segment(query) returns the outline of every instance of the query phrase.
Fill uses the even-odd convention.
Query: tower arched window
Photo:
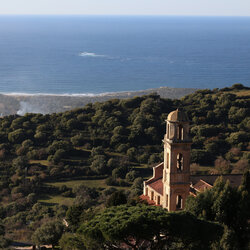
[[[177,156],[177,169],[178,171],[182,171],[183,169],[183,156],[180,152]]]
[[[168,123],[167,128],[167,137],[169,140],[170,136],[170,125]]]
[[[179,209],[183,209],[183,199],[181,195],[177,195],[176,198],[176,209],[178,210]]]
[[[183,127],[184,126],[180,125],[178,127],[178,140],[183,140],[184,136],[183,138]]]

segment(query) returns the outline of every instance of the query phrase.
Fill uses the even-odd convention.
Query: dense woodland
[[[209,90],[199,90],[179,100],[164,99],[156,94],[122,100],[117,99],[85,105],[85,107],[62,113],[46,114],[27,114],[23,116],[13,115],[0,118],[0,247],[5,249],[10,240],[23,241],[44,244],[61,245],[63,249],[88,249],[108,249],[121,248],[126,244],[136,250],[144,242],[152,249],[194,249],[203,244],[208,249],[226,249],[231,244],[236,249],[247,249],[249,231],[250,191],[250,177],[246,173],[244,181],[239,189],[232,188],[220,179],[213,189],[189,200],[185,213],[168,213],[160,208],[151,207],[141,204],[137,197],[142,191],[143,178],[149,177],[152,173],[152,167],[163,160],[163,151],[162,140],[166,130],[165,120],[169,112],[181,107],[186,111],[190,119],[191,127],[190,131],[193,142],[191,156],[191,170],[193,174],[200,173],[222,174],[233,173],[243,173],[249,170],[250,156],[250,89],[240,84],[236,84],[229,88]],[[89,187],[83,184],[72,187],[62,183],[69,181],[89,180],[104,181],[105,187]],[[50,194],[72,199],[70,204],[44,202],[43,197]],[[190,223],[192,230],[185,233],[177,228],[185,228],[185,222]],[[232,225],[231,218],[237,210],[237,219]],[[145,221],[144,230],[133,231],[141,225]],[[117,225],[111,228],[109,223],[111,216],[115,220],[112,225]],[[53,185],[59,180],[63,185]],[[228,206],[234,200],[234,206]],[[231,211],[224,211],[229,207]],[[211,234],[213,230],[218,233]]]

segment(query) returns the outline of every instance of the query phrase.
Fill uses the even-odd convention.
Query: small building
[[[153,168],[153,177],[144,182],[144,187],[143,194],[140,198],[147,201],[150,205],[161,206],[169,211],[174,211],[184,209],[186,199],[190,195],[196,196],[198,193],[203,191],[212,187],[215,181],[220,175],[204,175],[190,176],[190,165],[191,139],[189,133],[189,120],[187,115],[182,109],[177,109],[169,114],[166,123],[166,133],[163,140],[164,146],[164,162],[161,163]],[[243,175],[223,175],[223,179],[230,180],[231,185],[235,186],[239,186]]]

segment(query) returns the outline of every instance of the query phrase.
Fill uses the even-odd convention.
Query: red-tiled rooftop
[[[213,186],[214,184],[214,183],[218,177],[222,176],[225,181],[229,180],[230,181],[230,185],[234,187],[238,187],[241,183],[242,179],[242,174],[230,174],[226,175],[191,175],[190,177],[191,181],[193,184],[194,185],[200,181],[201,180],[202,180],[209,184]]]
[[[145,201],[150,205],[156,205],[154,201],[149,199],[149,197],[144,195],[140,195],[140,199]]]
[[[213,188],[211,187],[213,186],[203,180],[202,179],[198,181],[193,187],[194,189],[200,191],[198,192],[202,192],[206,190],[207,189]]]
[[[154,190],[160,194],[163,195],[163,186],[162,179],[163,178],[159,179],[147,185],[149,186]]]

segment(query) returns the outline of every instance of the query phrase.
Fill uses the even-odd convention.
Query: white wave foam
[[[97,54],[90,52],[82,52],[78,54],[80,55],[78,56],[85,57],[107,57],[109,56],[98,54]]]
[[[132,92],[134,91],[119,91],[117,92],[112,92],[94,93],[64,93],[60,94],[50,93],[29,93],[13,92],[9,93],[5,92],[1,92],[0,94],[8,96],[14,96],[12,97],[18,96],[23,97],[21,96],[26,96],[30,97],[34,96],[47,96],[64,97],[94,97],[99,96],[112,95],[120,93]]]
[[[14,92],[8,93],[10,92],[6,93],[8,92],[4,92],[0,93],[0,94],[8,96],[74,96],[72,97],[77,96],[87,96],[91,97],[93,96],[102,95],[102,92],[101,94],[97,93],[98,94],[92,93],[64,93],[60,94],[50,93],[30,93],[18,92]]]

